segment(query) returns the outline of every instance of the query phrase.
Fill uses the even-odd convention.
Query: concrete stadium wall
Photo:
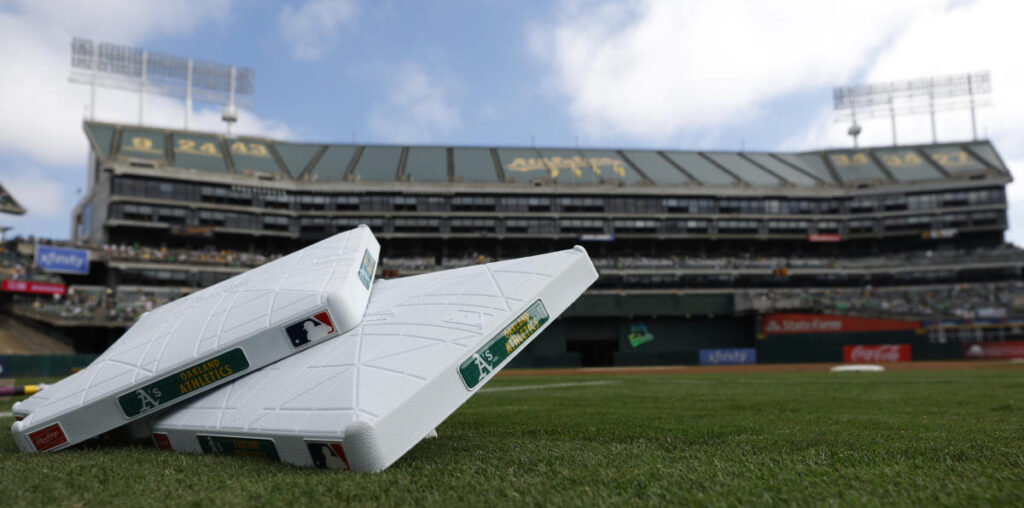
[[[755,347],[754,321],[753,317],[691,318],[668,316],[636,315],[628,317],[605,316],[601,317],[562,317],[555,322],[509,365],[514,368],[661,365],[698,364],[700,349],[713,348]],[[654,339],[635,348],[630,344],[629,336],[635,325],[642,326]]]
[[[912,360],[929,360],[958,359],[962,358],[962,347],[959,343],[939,344],[930,343],[927,336],[913,331],[884,332],[834,333],[776,335],[770,335],[756,341],[758,363],[843,362],[843,345],[910,344]]]
[[[66,355],[0,355],[0,378],[35,377],[64,377],[70,375],[74,369],[79,369],[88,366],[99,355],[85,354],[68,354]]]

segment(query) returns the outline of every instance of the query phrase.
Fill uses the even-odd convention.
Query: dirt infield
[[[675,365],[671,366],[617,367],[565,368],[543,369],[511,369],[502,371],[497,375],[504,376],[578,375],[583,374],[656,374],[660,373],[677,374],[734,373],[787,372],[818,372],[827,371],[836,365],[853,365],[838,363],[804,363],[800,364],[763,364],[720,366]],[[930,361],[883,363],[879,364],[892,371],[909,370],[967,370],[990,369],[1024,369],[1024,363],[1016,363],[1006,360],[952,360],[948,361]]]

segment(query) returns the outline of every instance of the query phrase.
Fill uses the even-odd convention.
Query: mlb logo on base
[[[331,338],[339,334],[331,319],[328,312],[325,310],[286,326],[284,329],[293,347],[298,348],[310,343]]]
[[[314,466],[321,469],[348,470],[350,469],[349,463],[341,443],[333,442],[307,442],[307,447],[310,453]]]

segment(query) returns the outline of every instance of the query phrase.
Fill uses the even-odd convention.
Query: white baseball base
[[[531,342],[599,277],[582,246],[565,251],[397,279],[376,282],[362,324],[342,336],[316,346],[156,416],[151,426],[157,446],[187,452],[266,458],[296,465],[370,472],[387,469],[442,422]]]
[[[380,247],[368,227],[360,226],[150,311],[88,367],[19,404],[14,412],[22,418],[11,426],[18,448],[29,453],[59,450],[153,414],[213,388],[235,380],[262,367],[344,333],[361,322],[368,300]]]

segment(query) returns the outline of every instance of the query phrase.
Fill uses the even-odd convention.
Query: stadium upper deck
[[[698,252],[702,254],[754,249],[751,240],[759,241],[757,252],[827,251],[841,241],[844,251],[883,252],[894,242],[924,243],[956,237],[957,247],[1000,244],[1006,225],[1005,186],[1012,178],[990,142],[976,142],[798,153],[711,152],[530,148],[299,144],[265,139],[95,123],[84,124],[93,152],[87,195],[74,211],[75,240],[97,244],[126,243],[196,248],[206,246],[271,253],[289,250],[364,222],[387,241],[386,255],[488,256],[503,258],[556,249],[581,241],[596,241],[590,252],[600,256]]]
[[[195,170],[195,174],[210,177],[242,176],[267,181],[296,182],[295,188],[321,189],[323,184],[381,184],[403,182],[418,184],[472,184],[485,187],[490,184],[559,185],[562,192],[580,186],[588,192],[601,192],[593,186],[628,186],[637,190],[647,187],[685,187],[689,193],[705,187],[718,194],[754,187],[759,194],[783,189],[788,195],[805,188],[817,195],[852,188],[972,179],[983,179],[1003,183],[1010,181],[1009,172],[989,142],[980,142],[795,153],[570,149],[560,148],[467,147],[301,144],[248,137],[228,138],[214,134],[151,129],[86,122],[85,129],[95,153],[105,162],[122,162],[136,168]],[[505,192],[513,189],[507,185],[500,186]]]

